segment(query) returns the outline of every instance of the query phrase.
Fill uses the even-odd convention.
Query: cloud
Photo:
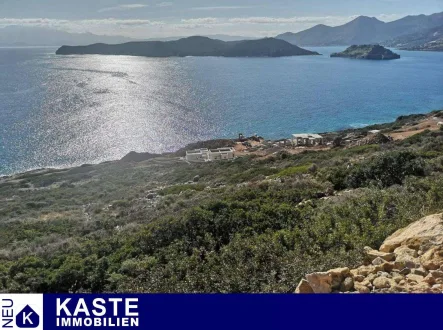
[[[222,18],[206,17],[200,18],[182,19],[181,23],[195,26],[198,25],[220,25],[222,26],[227,24],[236,25],[234,24],[243,25],[261,24],[266,25],[290,25],[325,24],[335,26],[344,24],[358,17],[358,15],[353,15],[351,16],[305,16],[283,17],[244,17]],[[385,21],[391,21],[400,18],[400,15],[388,15],[382,14],[377,16],[378,19]]]
[[[258,6],[207,6],[205,7],[192,7],[191,10],[202,11],[225,10],[230,10],[243,9],[254,8]]]
[[[120,11],[129,10],[135,9],[138,9],[146,7],[148,7],[148,5],[142,4],[125,4],[127,5],[122,5],[111,7],[103,8],[98,11],[99,12]]]
[[[335,20],[337,17],[325,16],[327,17],[292,17],[288,18],[274,17],[256,17],[236,18],[232,18],[228,20],[233,23],[254,24],[286,24],[309,23],[317,23]],[[338,18],[341,22],[342,19],[343,18]],[[350,19],[347,16],[346,19]]]
[[[238,24],[238,25],[253,24],[282,25],[314,24],[322,24],[339,25],[348,22],[358,16],[330,16],[308,17],[301,17],[245,17],[223,18],[206,17],[200,18],[182,19],[181,24],[198,25],[225,25],[229,24],[233,25]]]
[[[73,20],[65,20],[41,18],[27,18],[23,19],[7,18],[0,18],[0,26],[18,25],[23,26],[33,26],[53,28],[59,28],[67,30],[87,30],[88,28],[100,26],[113,26],[117,27],[134,26],[153,26],[166,24],[164,22],[140,19],[117,19],[113,18],[99,19]]]
[[[173,5],[173,3],[171,2],[160,2],[162,3],[158,3],[154,6],[159,7],[169,7]]]
[[[205,18],[199,18],[187,19],[183,19],[180,21],[184,24],[216,24],[220,23],[220,20],[216,18],[211,17],[207,17]]]

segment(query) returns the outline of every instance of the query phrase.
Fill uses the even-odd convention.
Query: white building
[[[209,155],[208,153],[209,159],[209,161],[224,160],[233,159],[234,157],[234,152],[235,152],[234,148],[220,148],[218,149],[213,149],[209,150]]]
[[[228,160],[234,158],[234,152],[235,152],[234,148],[219,148],[217,149],[199,149],[188,151],[186,153],[186,160],[192,162],[203,162],[207,161]]]
[[[305,134],[293,134],[292,137],[292,144],[296,146],[308,146],[323,145],[324,141],[323,137],[321,135],[317,134],[312,134],[309,133]]]
[[[208,161],[209,156],[208,158],[209,150],[207,149],[198,149],[194,150],[186,151],[186,160],[191,162],[204,161]]]

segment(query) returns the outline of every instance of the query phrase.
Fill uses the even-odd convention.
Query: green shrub
[[[307,164],[305,165],[289,167],[281,171],[277,174],[276,173],[275,177],[281,177],[292,176],[297,175],[304,174],[308,173],[310,169],[314,164]]]
[[[206,187],[205,185],[201,184],[186,184],[184,185],[177,185],[166,188],[160,191],[160,195],[177,195],[183,192],[192,190],[195,191],[203,191]]]
[[[374,183],[383,187],[388,187],[395,184],[402,184],[402,181],[408,176],[425,176],[425,164],[423,160],[414,153],[407,151],[393,152],[385,153],[370,160],[366,163],[360,164],[355,167],[347,177],[346,181],[348,187],[356,188],[366,186],[372,183]]]

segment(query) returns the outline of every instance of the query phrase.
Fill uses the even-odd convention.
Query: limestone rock
[[[393,271],[395,267],[395,263],[393,262],[386,262],[381,266],[383,266],[383,270],[388,273],[393,272]]]
[[[365,276],[361,275],[356,275],[353,277],[355,282],[363,282],[365,280]]]
[[[421,263],[424,268],[428,270],[438,270],[443,264],[443,245],[439,246],[436,246],[432,248],[423,255],[420,257]]]
[[[330,275],[331,279],[331,286],[333,290],[337,290],[341,288],[340,287],[343,281],[346,277],[350,275],[350,269],[346,267],[344,268],[340,268],[329,270],[327,273]]]
[[[425,269],[421,268],[415,268],[417,269],[412,269],[411,273],[417,275],[423,276],[423,277],[427,276],[428,272]]]
[[[313,273],[306,276],[306,279],[301,281],[297,287],[296,293],[329,293],[333,292],[384,293],[443,293],[443,226],[442,215],[438,214],[424,218],[409,226],[395,233],[385,241],[379,251],[366,247],[365,251],[367,256],[364,265],[352,270],[346,267],[334,269],[324,272]]]
[[[423,281],[424,279],[424,277],[419,275],[411,274],[407,275],[406,277],[409,283],[414,282],[418,283]]]
[[[352,277],[348,277],[341,283],[340,290],[342,292],[348,292],[354,289],[354,281]]]
[[[428,274],[424,279],[423,281],[426,283],[430,284],[431,285],[437,284],[436,283],[436,278],[431,275],[433,274]]]
[[[400,247],[395,249],[396,259],[394,263],[394,267],[400,269],[402,269],[406,267],[409,268],[415,268],[419,266],[420,260],[418,259],[418,255],[417,251],[406,246],[402,246]]]
[[[390,288],[391,284],[388,278],[384,277],[377,277],[373,282],[374,287],[377,289],[379,289]]]
[[[372,264],[376,266],[381,265],[383,265],[386,261],[383,259],[379,257],[375,258],[372,262]]]
[[[403,279],[404,281],[404,277],[400,275],[397,275],[393,277],[393,279],[396,283],[400,283]]]
[[[431,270],[430,273],[434,278],[443,278],[443,271],[437,270]]]
[[[302,279],[296,289],[295,293],[302,294],[310,294],[314,293],[314,292],[308,281],[304,279]]]
[[[414,287],[412,292],[415,293],[430,293],[432,292],[431,287],[428,283],[424,282],[420,282]]]
[[[354,288],[357,292],[362,293],[370,293],[370,289],[367,286],[363,285],[362,284],[357,282],[358,283],[354,283]]]
[[[325,272],[317,272],[319,273],[314,273],[306,275],[306,279],[309,284],[315,293],[331,293],[332,291],[332,277],[329,273]]]
[[[354,277],[356,275],[360,275],[367,276],[370,274],[375,274],[379,271],[382,271],[383,269],[383,265],[373,266],[375,265],[371,265],[367,266],[361,266],[354,271],[353,273]]]
[[[394,250],[394,254],[396,255],[396,259],[399,259],[397,258],[407,256],[413,258],[417,258],[418,256],[418,251],[407,246],[400,246]]]
[[[406,267],[402,269],[399,273],[399,274],[403,275],[407,275],[411,273],[411,269],[410,269]]]
[[[366,253],[366,254],[369,258],[371,262],[372,261],[377,258],[379,258],[384,259],[384,260],[389,262],[394,260],[395,258],[395,254],[393,253],[388,253],[375,250],[369,247],[365,247],[364,249]]]
[[[414,245],[414,246],[426,244],[430,242],[434,245],[443,244],[443,227],[442,214],[436,214],[423,218],[418,221],[413,223],[407,227],[399,230],[385,240],[380,249],[380,251],[390,253],[400,246],[405,245]]]

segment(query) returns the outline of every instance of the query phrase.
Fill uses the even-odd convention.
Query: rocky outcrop
[[[401,246],[414,246],[416,247],[422,245],[439,245],[443,244],[443,223],[441,218],[441,214],[437,214],[426,217],[414,223],[403,229],[398,230],[392,235],[386,239],[380,248],[380,251],[387,252],[394,252],[395,249]]]
[[[443,293],[443,225],[442,214],[436,214],[424,218],[396,232],[385,240],[379,250],[375,250],[369,247],[365,247],[366,263],[355,269],[343,268],[333,269],[329,271],[309,274],[302,280],[297,288],[296,293],[360,293]]]
[[[344,51],[339,53],[335,53],[331,54],[331,57],[338,57],[358,59],[379,60],[388,60],[399,59],[400,55],[397,54],[388,49],[384,48],[383,46],[377,45],[353,45]]]

